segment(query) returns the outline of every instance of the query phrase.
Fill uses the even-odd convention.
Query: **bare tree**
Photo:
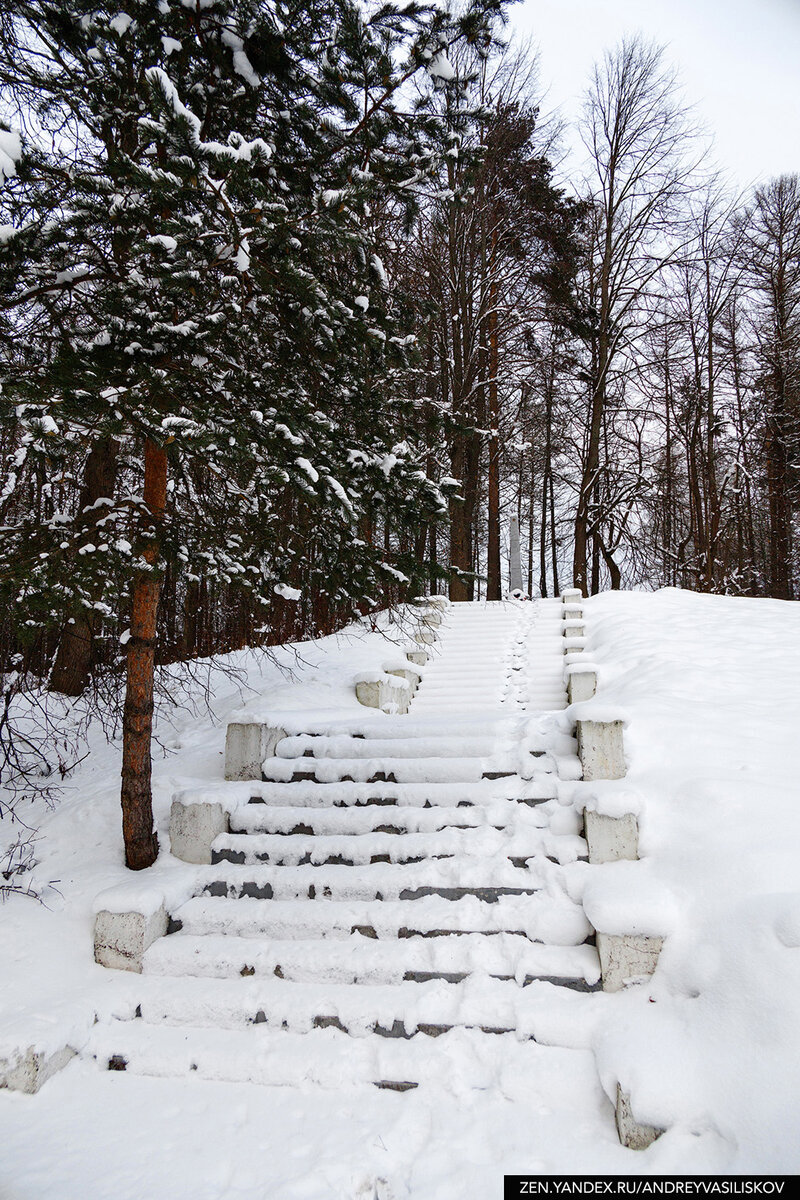
[[[589,590],[589,549],[598,559],[604,548],[596,520],[592,537],[593,513],[599,498],[605,409],[615,375],[629,366],[643,301],[663,269],[676,253],[675,218],[692,187],[691,178],[700,156],[690,162],[687,156],[697,143],[673,73],[665,64],[663,49],[638,37],[625,40],[597,66],[586,97],[581,133],[591,163],[588,190],[594,211],[590,257],[586,274],[586,303],[595,318],[590,338],[590,377],[583,459],[575,517],[573,578],[577,587]]]
[[[766,477],[769,506],[769,593],[775,597],[789,599],[793,597],[792,558],[792,518],[797,498],[797,486],[792,478],[800,459],[800,237],[800,177],[786,174],[757,190],[748,216],[744,240],[747,268],[758,303],[755,325],[762,368],[760,383],[764,404]]]

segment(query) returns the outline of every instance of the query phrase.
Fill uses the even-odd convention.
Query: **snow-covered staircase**
[[[230,830],[214,841],[212,865],[197,869],[197,893],[171,913],[170,933],[152,944],[124,1002],[97,1023],[85,1052],[105,1067],[157,1075],[193,1072],[209,1078],[281,1084],[372,1084],[402,1090],[455,1075],[466,1087],[487,1087],[504,1074],[555,1067],[583,1044],[581,994],[598,986],[599,965],[586,916],[564,889],[560,864],[585,856],[585,842],[566,826],[557,798],[560,774],[575,778],[574,744],[545,719],[533,744],[525,733],[536,714],[565,707],[558,602],[533,604],[463,604],[449,608],[433,658],[407,716],[372,716],[281,740],[247,803],[231,813]]]

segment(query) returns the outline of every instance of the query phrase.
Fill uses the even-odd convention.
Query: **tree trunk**
[[[133,871],[151,866],[158,854],[158,841],[153,828],[151,777],[151,747],[153,708],[155,649],[159,597],[161,584],[157,569],[159,553],[159,530],[166,506],[167,452],[148,438],[145,443],[145,468],[143,502],[151,517],[143,534],[142,556],[150,569],[141,571],[135,579],[132,597],[130,633],[127,648],[127,679],[123,721],[123,746],[121,798],[126,864]]]
[[[452,575],[449,584],[449,599],[456,602],[471,600],[470,588],[467,579],[462,577],[472,571],[472,552],[467,495],[466,465],[466,436],[462,431],[458,431],[452,453],[451,468],[454,477],[460,480],[463,499],[450,499],[450,566],[457,574]]]
[[[92,664],[95,615],[82,607],[65,627],[61,638],[48,685],[48,690],[71,696],[81,695],[88,683]],[[102,438],[93,444],[85,465],[84,480],[79,502],[84,528],[84,543],[89,540],[89,531],[95,529],[99,521],[106,513],[105,508],[93,506],[104,497],[113,500],[115,489],[119,443],[111,438]],[[99,582],[93,598],[98,598],[102,586]]]
[[[497,320],[497,308],[498,290],[494,279],[489,288],[489,303],[490,309],[488,319],[489,348],[488,361],[488,418],[489,428],[487,501],[487,585],[486,600],[491,601],[501,600],[500,507],[500,456],[498,375],[499,357]],[[494,272],[494,248],[490,268]]]
[[[769,505],[769,564],[770,580],[769,595],[774,598],[792,599],[790,571],[791,545],[788,492],[788,459],[784,437],[782,436],[783,414],[777,403],[767,420],[766,450]]]

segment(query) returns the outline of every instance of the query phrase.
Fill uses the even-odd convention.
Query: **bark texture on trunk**
[[[81,695],[89,682],[93,658],[93,643],[96,621],[93,614],[82,607],[64,628],[49,680],[48,690],[71,696]],[[105,507],[94,507],[99,500],[106,498],[113,500],[116,483],[119,443],[111,438],[101,438],[92,446],[87,459],[79,503],[84,529],[84,543],[90,540],[89,534],[106,513]],[[101,593],[98,585],[95,598]]]
[[[489,291],[489,304],[490,308],[488,320],[489,347],[488,364],[488,419],[490,432],[488,446],[487,517],[487,583],[486,600],[491,601],[500,601],[502,593],[500,538],[500,455],[498,374],[499,362],[498,326],[497,318],[498,286],[493,278]],[[494,249],[493,245],[490,269],[494,272]]]
[[[158,841],[153,828],[151,777],[151,746],[153,711],[155,649],[158,608],[161,583],[157,568],[159,553],[159,530],[166,506],[167,457],[165,449],[147,439],[145,446],[145,471],[143,501],[150,514],[141,555],[151,569],[138,574],[133,588],[130,633],[127,649],[127,678],[123,722],[123,749],[121,802],[126,864],[133,871],[151,866],[158,854]]]

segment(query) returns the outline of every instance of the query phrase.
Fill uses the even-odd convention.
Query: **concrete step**
[[[590,1045],[591,1026],[590,1013],[596,1009],[598,1000],[580,996],[581,988],[596,989],[578,976],[561,981],[536,981],[524,986],[486,976],[472,976],[457,984],[438,980],[370,985],[299,983],[284,979],[252,977],[233,980],[188,978],[184,979],[142,977],[140,989],[135,993],[137,1015],[148,1024],[243,1029],[253,1024],[296,1033],[310,1033],[313,1029],[333,1027],[359,1038],[370,1034],[407,1039],[418,1033],[434,1037],[458,1027],[494,1032],[513,1031],[519,1035],[573,1046]]]
[[[450,758],[392,758],[388,757],[344,759],[322,758],[283,759],[275,757],[265,760],[262,770],[263,780],[273,782],[293,782],[312,779],[318,782],[336,782],[341,781],[366,782],[395,781],[399,783],[458,782],[476,782],[481,779],[489,760],[478,757]]]
[[[294,759],[303,757],[349,759],[362,758],[470,758],[478,756],[490,757],[495,745],[495,738],[491,736],[439,736],[399,738],[356,737],[344,735],[327,736],[313,735],[300,735],[285,738],[278,742],[276,749],[276,757]]]
[[[559,902],[544,891],[532,894],[500,897],[492,904],[470,895],[453,901],[435,895],[414,900],[302,902],[243,898],[233,899],[203,895],[190,899],[173,913],[173,921],[186,934],[198,935],[227,933],[238,937],[266,937],[281,940],[308,938],[347,938],[355,932],[380,939],[459,935],[465,933],[516,933],[535,941],[545,941],[550,937],[563,938],[566,929],[572,929],[574,938],[581,942],[587,928],[580,909],[565,899]]]
[[[482,778],[478,780],[410,783],[378,781],[373,783],[339,780],[320,782],[315,779],[280,782],[264,781],[250,785],[250,803],[270,806],[319,808],[364,805],[395,805],[399,807],[432,808],[487,805],[498,800],[544,800],[556,795],[556,781],[547,781],[535,786],[516,777],[504,777],[498,780]],[[214,798],[213,789],[197,789],[197,799]]]
[[[418,862],[426,860],[469,856],[488,859],[501,857],[517,861],[547,854],[567,863],[588,855],[584,840],[574,836],[551,838],[543,831],[535,828],[512,831],[485,825],[478,828],[448,828],[427,832],[378,832],[324,835],[306,834],[234,833],[218,835],[212,846],[212,862],[254,863],[261,862],[295,866],[309,864],[341,864],[355,866],[384,863]]]
[[[415,807],[373,803],[368,805],[315,808],[300,806],[277,807],[260,804],[250,804],[231,815],[231,831],[237,833],[303,834],[312,835],[364,834],[370,832],[399,833],[416,833],[435,832],[449,827],[468,828],[492,824],[485,809],[472,806]],[[495,802],[495,808],[500,808],[504,816],[498,823],[506,824],[513,820],[518,806],[516,801]]]
[[[288,867],[262,864],[242,865],[225,862],[198,869],[196,891],[221,896],[246,895],[266,899],[365,900],[412,899],[421,895],[438,894],[449,896],[474,894],[489,901],[503,894],[523,894],[536,892],[549,877],[552,867],[546,860],[535,859],[526,867],[518,867],[502,856],[492,860],[454,857],[417,863],[383,863],[357,867],[338,865]]]
[[[446,937],[416,937],[382,940],[358,933],[335,939],[271,939],[223,934],[196,935],[179,932],[156,941],[143,956],[143,972],[148,975],[187,976],[236,979],[253,975],[270,976],[302,982],[353,984],[391,984],[437,978],[454,981],[479,973],[523,983],[533,979],[574,978],[595,982],[596,954],[592,946],[579,944],[587,928],[576,916],[573,923],[575,942],[564,945],[540,944],[519,934],[499,933],[492,936],[468,933]],[[569,936],[566,923],[561,937]]]
[[[100,1067],[159,1077],[195,1077],[234,1082],[252,1082],[271,1086],[361,1088],[369,1085],[401,1091],[415,1086],[440,1088],[443,1079],[460,1091],[493,1088],[502,1078],[504,1094],[521,1098],[529,1092],[532,1077],[544,1091],[563,1096],[565,1079],[574,1087],[576,1102],[585,1094],[595,1096],[596,1074],[592,1052],[540,1045],[505,1033],[492,1038],[477,1030],[454,1029],[433,1040],[421,1034],[409,1041],[372,1035],[356,1038],[335,1028],[316,1029],[307,1034],[278,1031],[261,1024],[242,1030],[187,1027],[181,1029],[134,1020],[97,1024],[81,1056],[95,1058]]]

